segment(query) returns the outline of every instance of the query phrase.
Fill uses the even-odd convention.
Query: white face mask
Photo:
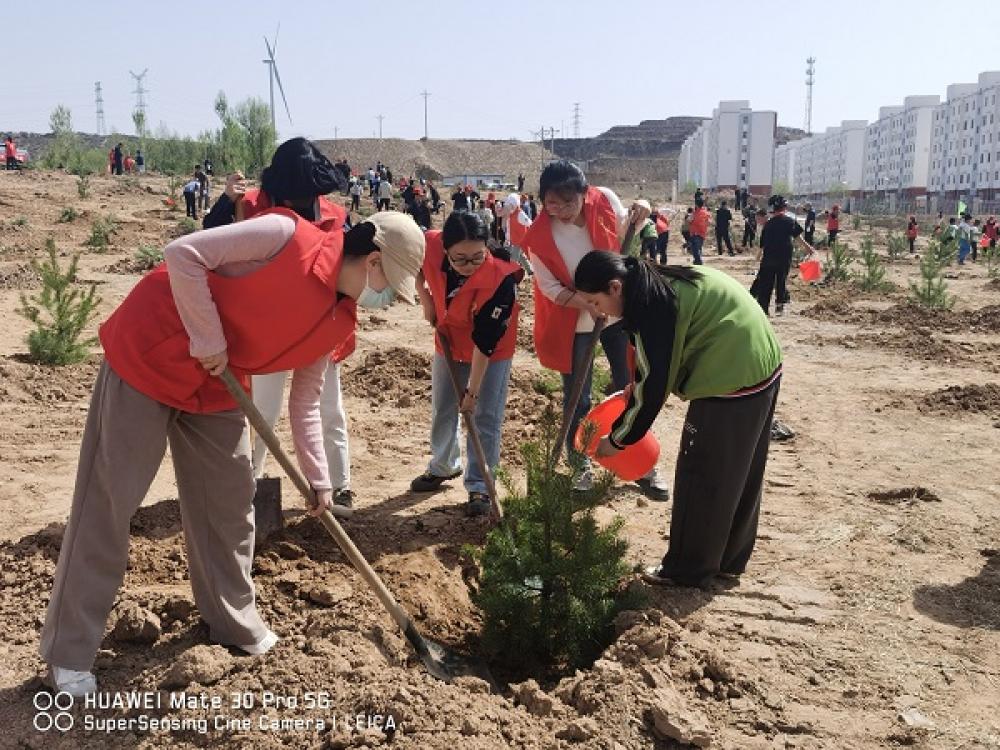
[[[375,309],[385,309],[391,305],[395,297],[395,293],[391,286],[387,285],[383,290],[377,291],[371,287],[366,276],[366,284],[361,294],[357,300],[357,305],[361,307]]]

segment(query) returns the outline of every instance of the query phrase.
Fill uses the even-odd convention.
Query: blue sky
[[[676,115],[708,115],[720,99],[749,99],[754,109],[776,109],[780,125],[803,127],[806,56],[818,58],[813,113],[814,131],[846,119],[875,119],[879,106],[899,103],[908,94],[943,94],[948,83],[973,81],[981,71],[1000,67],[989,43],[981,43],[975,17],[965,18],[962,33],[932,0],[778,4],[735,2],[690,3],[620,0],[485,2],[469,0],[281,2],[37,2],[12,6],[4,15],[24,31],[6,35],[2,48],[5,72],[0,99],[0,130],[48,131],[48,115],[59,102],[71,107],[76,130],[95,131],[94,81],[103,83],[106,125],[130,134],[134,83],[128,71],[148,69],[148,121],[188,135],[218,125],[211,104],[221,88],[233,102],[248,96],[268,97],[264,34],[271,38],[281,22],[276,58],[294,121],[290,124],[279,102],[279,136],[333,137],[335,125],[341,137],[372,137],[382,113],[384,136],[413,138],[423,136],[423,89],[428,89],[430,137],[528,138],[539,126],[563,128],[572,136],[573,104],[581,102],[581,136],[595,135],[611,126]]]

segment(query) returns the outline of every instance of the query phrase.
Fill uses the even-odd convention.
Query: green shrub
[[[80,216],[80,212],[73,207],[69,206],[63,209],[56,223],[71,223]]]
[[[161,247],[150,245],[140,245],[134,256],[134,265],[136,269],[142,271],[149,270],[160,264],[164,259]]]
[[[952,264],[957,257],[957,242],[952,241],[942,242],[934,241],[929,244],[926,255],[931,255],[935,263],[939,268],[943,268]]]
[[[11,221],[11,227],[22,228],[28,226],[28,221],[26,217],[21,215]]]
[[[853,263],[854,257],[847,245],[839,243],[835,243],[829,246],[829,252],[831,265],[826,277],[827,282],[847,282],[850,278],[850,272],[849,267]]]
[[[90,186],[90,178],[86,175],[79,175],[77,181],[77,189],[79,198],[85,199],[89,196]]]
[[[111,215],[104,217],[99,217],[94,220],[91,227],[91,234],[83,244],[93,248],[99,252],[104,252],[110,247],[112,237],[117,228],[117,222]]]
[[[613,638],[613,619],[620,610],[636,606],[636,598],[621,593],[622,581],[630,572],[625,560],[628,545],[622,534],[623,520],[618,518],[602,528],[595,518],[594,509],[603,502],[612,482],[607,475],[589,493],[573,492],[572,475],[548,467],[548,459],[557,438],[555,409],[547,408],[541,419],[541,439],[522,446],[528,480],[524,493],[509,487],[504,503],[505,520],[488,534],[484,548],[471,552],[481,568],[480,587],[473,598],[484,614],[483,642],[489,652],[507,659],[516,670],[559,672],[588,664]]]
[[[887,251],[888,255],[891,260],[896,260],[908,252],[909,244],[906,237],[890,232],[887,236]]]
[[[874,243],[870,234],[862,240],[861,262],[863,270],[855,276],[856,283],[865,291],[884,291],[892,287],[891,283],[886,280],[886,269],[884,264],[874,248]]]
[[[197,231],[199,227],[196,221],[191,216],[186,216],[178,220],[178,224],[174,231],[174,236],[179,237]]]
[[[50,238],[45,242],[49,260],[41,263],[32,259],[32,266],[42,280],[42,291],[32,295],[21,294],[21,305],[17,312],[35,325],[26,338],[31,358],[37,362],[48,365],[64,365],[81,361],[87,357],[89,347],[96,343],[96,338],[82,338],[83,331],[95,315],[100,299],[96,297],[96,288],[94,284],[86,291],[75,283],[79,254],[72,257],[69,267],[64,272],[57,261],[55,242]]]
[[[911,297],[919,304],[932,309],[949,309],[954,305],[955,297],[947,293],[947,287],[941,272],[946,264],[939,261],[939,253],[929,251],[922,256],[920,264],[920,281],[910,283]],[[935,241],[932,245],[938,245]]]
[[[990,279],[1000,278],[1000,252],[1000,247],[991,247],[987,246],[981,250],[984,259],[986,264],[987,274]]]
[[[852,229],[855,230],[860,230],[862,222],[862,218],[859,214],[852,215],[851,221]]]
[[[562,386],[561,378],[558,373],[552,370],[545,369],[539,374],[535,378],[532,383],[532,388],[536,393],[547,396],[557,393],[561,390]]]

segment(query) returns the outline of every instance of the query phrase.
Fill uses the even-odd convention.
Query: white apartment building
[[[995,200],[1000,197],[1000,89],[1000,71],[981,72],[976,83],[954,84],[948,87],[946,101],[936,108],[933,117],[929,193],[941,199]]]
[[[840,126],[828,127],[824,132],[791,142],[782,147],[782,161],[787,160],[785,182],[791,186],[794,195],[820,195],[834,192],[859,194],[862,189],[866,120],[844,120]]]
[[[706,120],[682,145],[679,166],[679,179],[682,184],[693,183],[709,189],[723,189],[746,188],[752,192],[763,193],[770,191],[772,180],[774,141],[777,115],[772,111],[752,111],[747,100],[721,101],[710,120]]]
[[[940,103],[940,96],[907,96],[902,106],[880,107],[878,119],[867,127],[864,148],[865,157],[862,183],[864,192],[869,195],[914,197],[926,194],[929,182],[931,157],[931,142],[934,115]]]
[[[776,192],[786,191],[788,195],[794,195],[796,191],[794,180],[795,164],[797,151],[796,140],[776,147],[774,153],[773,182]]]

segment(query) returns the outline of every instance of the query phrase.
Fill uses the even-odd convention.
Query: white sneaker
[[[594,483],[592,470],[588,467],[580,471],[580,472],[573,481],[572,490],[579,492],[586,492],[593,489]]]
[[[255,644],[245,646],[243,645],[237,646],[242,650],[248,654],[253,655],[261,655],[267,653],[275,646],[279,639],[277,635],[272,631],[268,630],[265,636]]]
[[[659,473],[658,468],[654,467],[650,472],[636,481],[636,483],[644,495],[653,501],[664,502],[669,500],[669,486]]]
[[[77,698],[82,698],[97,691],[96,679],[93,673],[89,671],[79,671],[50,665],[45,681],[47,685],[57,692],[65,692]]]

